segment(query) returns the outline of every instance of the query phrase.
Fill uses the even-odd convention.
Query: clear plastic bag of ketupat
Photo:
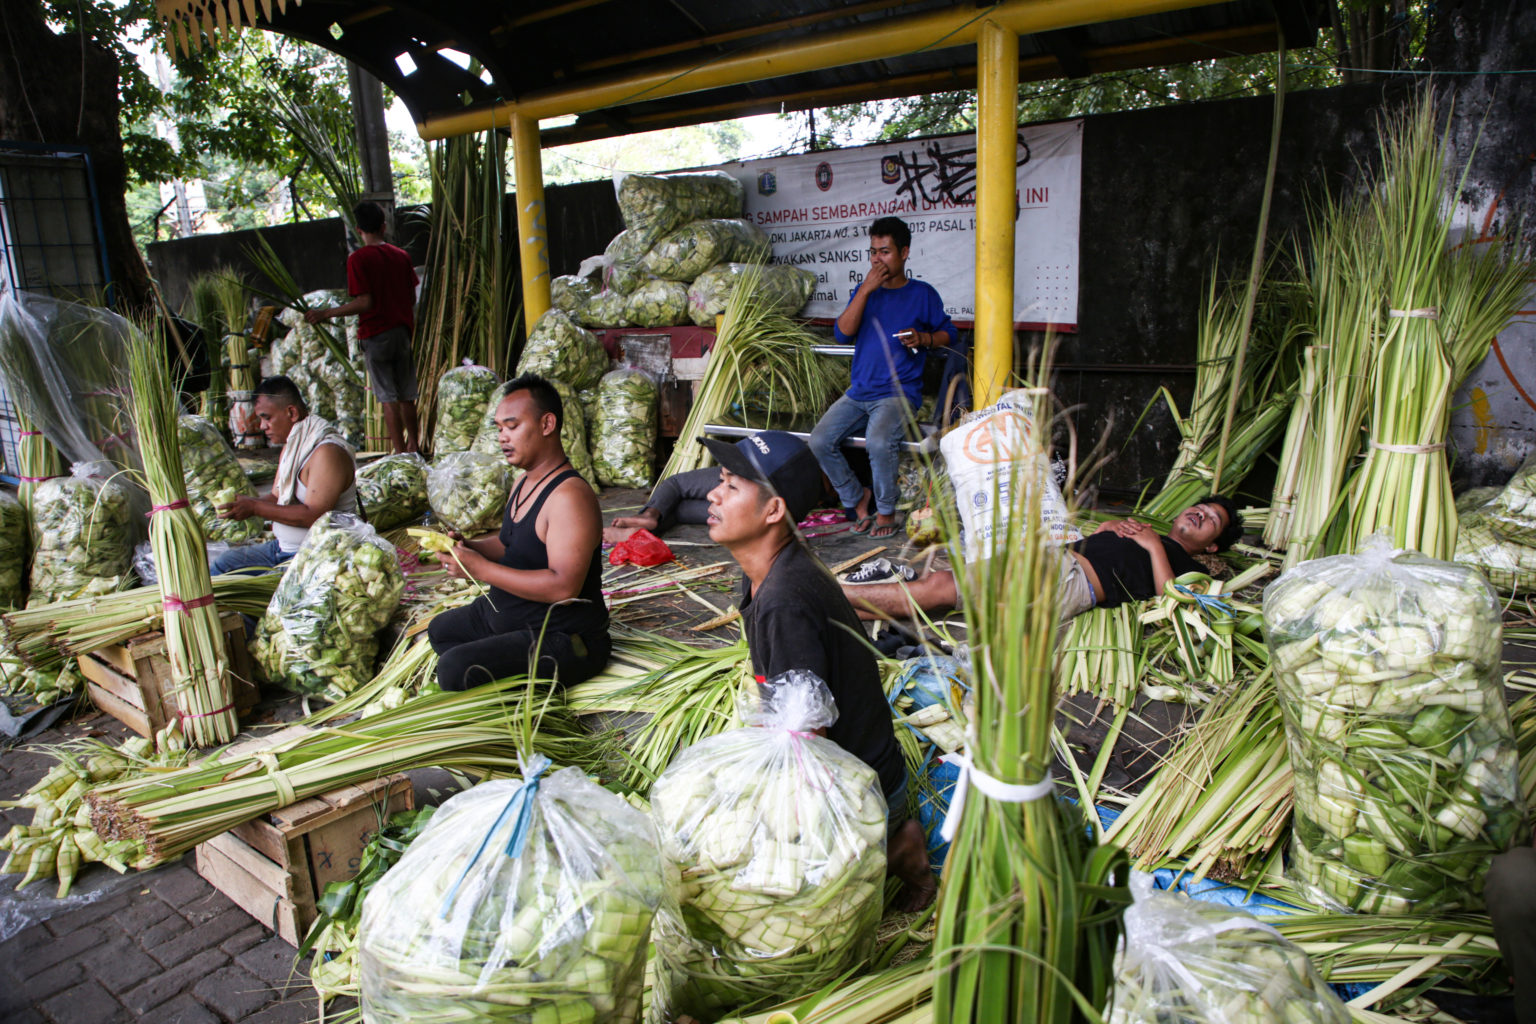
[[[132,496],[111,464],[100,462],[74,463],[68,476],[51,478],[37,485],[32,496],[32,532],[36,545],[31,565],[29,607],[90,594],[117,591],[128,585],[134,544]]]
[[[1350,1024],[1350,1012],[1320,976],[1303,951],[1270,926],[1233,907],[1196,900],[1182,894],[1154,891],[1152,876],[1136,872],[1130,881],[1135,903],[1125,912],[1121,942],[1115,960],[1115,986],[1107,1024],[1242,1024],[1268,1022],[1305,1022],[1309,1024]]]
[[[523,779],[484,782],[451,798],[435,814],[431,824],[365,897],[359,928],[362,1014],[372,1024],[405,1024],[422,1021],[493,1021],[533,1024],[634,1024],[640,1019],[650,928],[663,886],[654,828],[646,816],[572,767],[551,772],[548,759],[537,757],[524,765]]]
[[[427,472],[427,495],[432,513],[448,527],[467,538],[499,530],[509,494],[508,466],[500,455],[487,455],[472,451],[451,453],[437,458]]]
[[[653,482],[659,403],[659,392],[656,381],[648,374],[638,369],[625,368],[608,372],[598,386],[597,417],[591,428],[591,458],[598,481],[605,486],[648,488]]]
[[[595,386],[609,367],[609,358],[601,343],[592,332],[580,326],[560,310],[550,309],[543,314],[532,328],[517,367],[517,375],[532,373],[545,378],[562,380],[577,390]]]
[[[470,450],[479,429],[487,400],[501,383],[498,374],[486,367],[467,362],[449,370],[439,378],[436,405],[436,421],[433,434],[432,450],[435,455]]]
[[[1461,905],[1478,906],[1488,859],[1509,847],[1523,820],[1516,753],[1500,675],[1502,643],[1500,604],[1484,578],[1468,568],[1401,551],[1380,535],[1369,538],[1360,554],[1303,562],[1271,584],[1264,596],[1264,619],[1295,777],[1289,874],[1313,898],[1326,905],[1370,912],[1400,913]]]
[[[428,509],[427,482],[428,466],[418,453],[396,453],[376,460],[358,469],[356,476],[358,499],[366,514],[369,522],[377,531],[386,531],[421,519]]]
[[[824,682],[809,672],[792,672],[738,693],[738,713],[746,726],[708,738],[682,751],[651,790],[652,814],[659,830],[667,891],[652,934],[658,959],[651,1020],[671,1019],[682,1013],[706,1021],[812,992],[865,961],[882,911],[887,809],[877,776],[865,763],[813,731],[836,721],[836,705]]]
[[[376,636],[397,609],[405,585],[394,546],[381,539],[371,525],[354,516],[330,511],[315,522],[299,551],[295,554],[257,627],[252,653],[269,680],[298,693],[339,700],[372,678],[378,647]]]
[[[0,609],[21,607],[25,597],[29,542],[29,528],[25,510],[17,498],[8,491],[0,491]]]
[[[219,518],[218,508],[242,496],[255,497],[255,490],[228,443],[213,423],[201,417],[185,415],[178,419],[178,434],[189,502],[209,541],[222,541],[234,546],[258,540],[266,524],[259,517],[237,520]]]

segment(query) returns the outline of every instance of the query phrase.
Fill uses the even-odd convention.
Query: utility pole
[[[350,93],[356,143],[362,170],[363,199],[377,202],[385,211],[387,224],[393,224],[395,199],[382,85],[378,79],[354,63],[348,62]]]
[[[193,232],[191,213],[185,182],[178,176],[171,184],[178,228],[178,237],[186,238],[191,236]],[[159,85],[163,93],[168,93],[171,88],[168,64],[162,51],[157,48],[155,54],[156,73]],[[156,117],[157,132],[179,150],[179,137],[174,123],[162,118]]]

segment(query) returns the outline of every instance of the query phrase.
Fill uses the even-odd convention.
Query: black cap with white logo
[[[789,432],[769,430],[755,433],[734,443],[712,438],[698,438],[718,462],[732,473],[769,487],[772,492],[783,499],[796,524],[816,507],[822,493],[821,469],[818,462],[804,441]]]

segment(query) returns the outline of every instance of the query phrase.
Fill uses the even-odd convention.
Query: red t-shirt
[[[362,246],[348,255],[347,270],[349,294],[354,297],[365,293],[372,296],[373,309],[359,316],[359,338],[368,338],[398,326],[404,326],[408,332],[413,328],[416,276],[409,257],[403,249],[388,243]]]

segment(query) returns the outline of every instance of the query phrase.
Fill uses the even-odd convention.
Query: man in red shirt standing
[[[363,245],[347,256],[348,289],[353,301],[336,307],[306,312],[306,320],[311,323],[354,314],[359,314],[359,334],[373,391],[381,404],[388,434],[394,452],[417,452],[419,445],[419,428],[416,404],[418,389],[410,342],[414,321],[415,287],[418,280],[406,251],[384,240],[385,213],[377,203],[364,201],[353,210],[356,226]]]

